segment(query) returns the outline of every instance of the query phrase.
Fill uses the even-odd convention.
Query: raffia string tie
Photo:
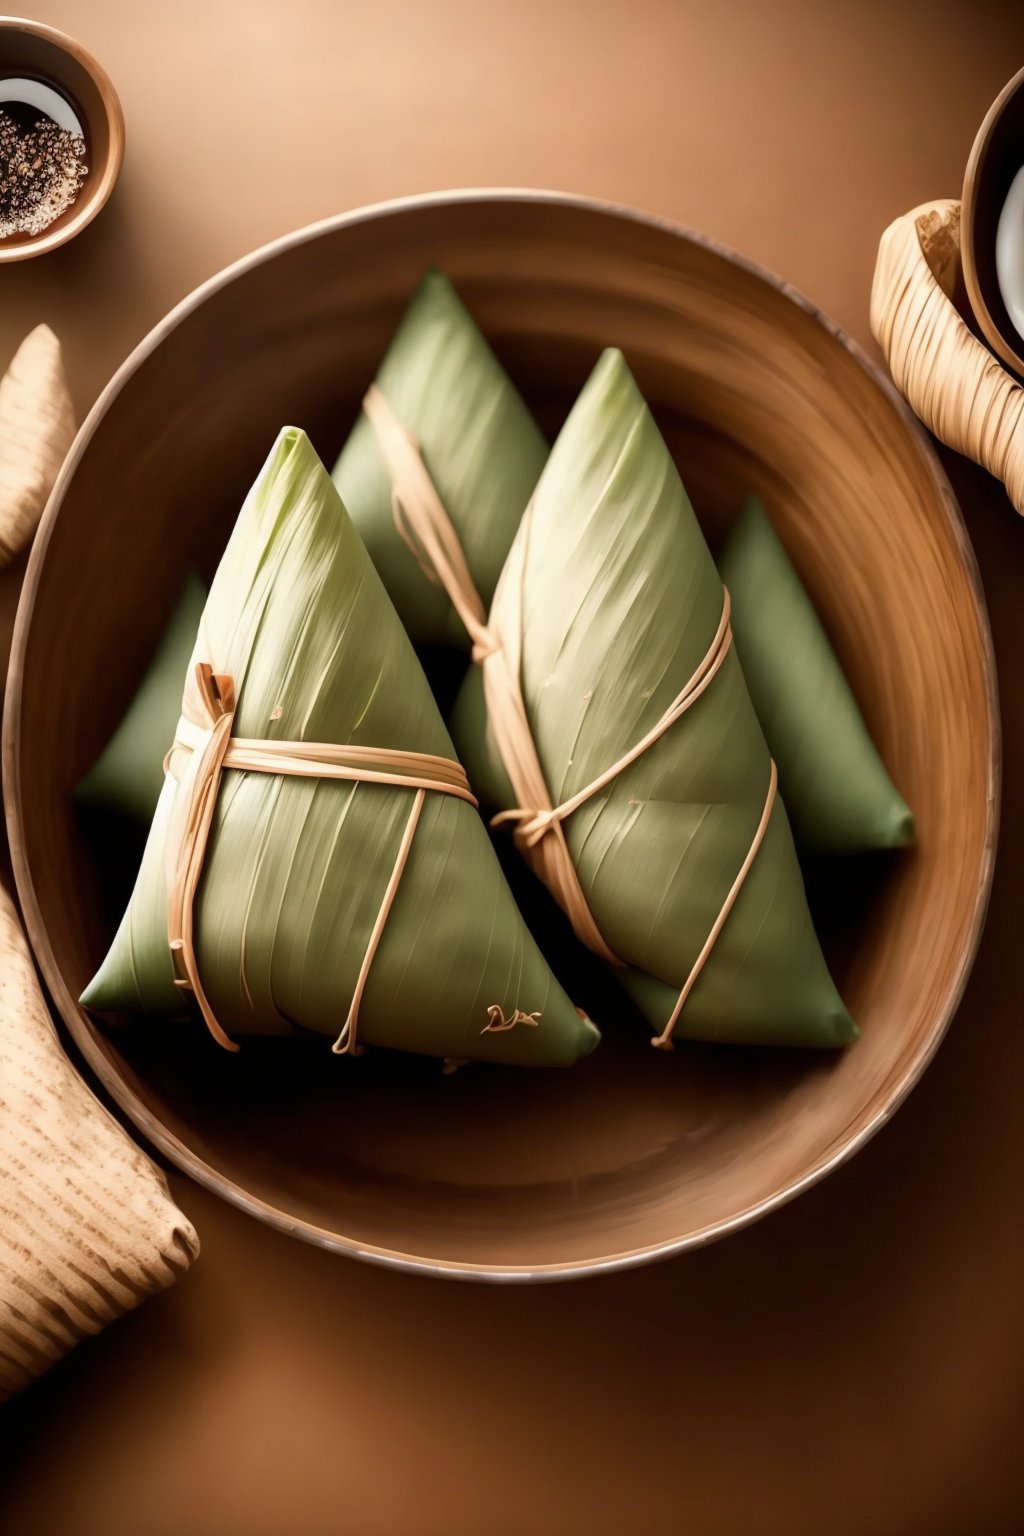
[[[187,683],[182,717],[164,767],[180,782],[168,826],[165,857],[168,892],[168,934],[176,985],[193,993],[212,1037],[227,1050],[238,1050],[218,1022],[202,985],[195,948],[194,905],[206,856],[222,773],[226,769],[286,776],[311,777],[412,789],[416,791],[392,871],[365,950],[349,1011],[333,1049],[336,1054],[356,1053],[359,1009],[370,971],[409,857],[427,793],[449,794],[477,805],[460,763],[430,754],[335,744],[232,737],[236,697],[232,679],[201,662]]]
[[[484,608],[454,528],[425,465],[417,441],[400,422],[383,393],[374,384],[364,398],[364,410],[375,431],[392,484],[392,506],[398,531],[426,568],[433,571],[463,623],[472,643],[473,660],[481,666],[489,716],[502,758],[520,803],[537,807],[530,815],[553,811],[520,692],[518,656],[510,655],[507,636],[485,622]],[[616,967],[622,964],[602,939],[581,887],[558,819],[551,822],[551,832],[528,858],[568,915],[581,941]]]
[[[739,894],[762,843],[769,824],[777,792],[777,766],[771,759],[768,789],[762,814],[751,845],[704,944],[680,992],[674,1007],[661,1034],[652,1040],[652,1046],[661,1049],[672,1049],[674,1031],[690,993],[710,954]]]
[[[491,1005],[487,1011],[487,1022],[480,1034],[508,1032],[519,1025],[534,1027],[538,1026],[541,1018],[541,1012],[526,1013],[517,1007],[507,1019],[500,1005]]]
[[[474,660],[482,660],[493,651],[493,641],[487,627],[483,603],[475,586],[460,542],[424,463],[419,445],[396,417],[387,399],[375,384],[364,397],[363,408],[375,431],[392,483],[392,507],[397,529],[432,582],[440,582],[474,644]]]
[[[622,968],[625,963],[612,951],[601,934],[584,892],[561,824],[653,746],[703,695],[726,659],[732,643],[729,593],[724,587],[721,618],[709,648],[682,689],[649,731],[603,773],[559,805],[553,804],[534,741],[521,689],[523,612],[526,559],[532,523],[532,502],[526,509],[497,588],[488,621],[455,530],[429,474],[416,439],[402,424],[378,386],[372,385],[363,402],[364,411],[373,426],[391,481],[393,511],[398,531],[431,579],[440,583],[463,622],[471,640],[473,661],[481,665],[488,719],[503,764],[519,804],[492,817],[491,826],[511,825],[518,848],[569,917],[578,939],[611,964]],[[749,850],[661,1035],[651,1043],[668,1049],[682,1009],[728,917],[764,837],[776,796],[777,772],[772,761],[769,789],[762,816]]]

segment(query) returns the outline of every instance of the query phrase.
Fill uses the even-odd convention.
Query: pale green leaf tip
[[[594,371],[595,379],[604,380],[606,375],[608,382],[612,383],[627,379],[632,383],[632,375],[622,351],[617,348],[607,348],[602,352]]]
[[[278,477],[283,477],[288,484],[312,475],[323,468],[315,448],[304,429],[296,426],[285,426],[279,431],[261,472],[253,488],[257,495],[277,494]]]
[[[734,537],[743,528],[755,528],[766,534],[776,545],[780,542],[759,496],[755,493],[749,493],[744,500],[732,531]]]
[[[582,409],[582,419],[590,418],[592,423],[594,415],[604,422],[606,428],[613,422],[620,424],[638,407],[644,412],[647,408],[623,353],[617,348],[607,348],[600,355],[579,398],[577,409]]]
[[[577,1059],[581,1059],[591,1054],[601,1042],[601,1033],[589,1018],[581,1016],[580,1047],[579,1055]]]
[[[454,284],[438,266],[432,264],[425,269],[404,316],[406,321],[423,310],[436,315],[439,310],[453,320],[473,322]]]
[[[861,1032],[858,1026],[843,1007],[833,1015],[833,1038],[825,1043],[839,1047],[843,1047],[853,1043],[860,1038]]]
[[[759,495],[750,492],[745,498],[727,536],[723,557],[727,561],[734,547],[741,545],[767,547],[774,552],[776,559],[788,565],[792,563]]]
[[[102,969],[94,976],[80,995],[79,1000],[80,1005],[86,1008],[97,1006],[95,1000],[98,992],[102,991]],[[102,1002],[98,1006],[102,1007]]]
[[[297,449],[312,448],[307,434],[302,428],[294,426],[285,426],[280,429],[274,445],[274,451],[289,452]]]
[[[887,840],[890,847],[897,848],[912,847],[916,841],[916,826],[914,814],[906,804],[900,801],[899,805],[894,808],[891,820],[890,834]]]

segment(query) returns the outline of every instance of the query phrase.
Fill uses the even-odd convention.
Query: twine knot
[[[474,635],[471,651],[471,658],[474,664],[481,665],[491,656],[497,654],[501,649],[500,640],[487,627],[483,626],[478,628]]]
[[[494,829],[506,825],[512,825],[514,829],[513,835],[517,845],[522,848],[533,848],[548,834],[554,831],[564,814],[561,807],[542,809],[514,807],[495,814],[488,823]]]
[[[487,1022],[480,1034],[507,1032],[519,1025],[538,1027],[542,1015],[539,1011],[528,1013],[516,1007],[510,1016],[506,1017],[500,1004],[489,1005],[487,1012]]]

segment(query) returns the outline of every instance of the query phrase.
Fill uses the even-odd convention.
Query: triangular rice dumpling
[[[772,798],[774,771],[729,634],[724,590],[671,457],[620,353],[604,353],[558,438],[510,554],[490,615],[489,632],[502,635],[501,657],[513,646],[523,705],[552,807],[559,807],[597,780],[650,731],[694,678],[705,677],[691,704],[652,745],[560,823],[583,896],[599,935],[660,1037],[687,985],[692,988],[671,1027],[675,1035],[724,1041],[835,1046],[857,1035],[831,980],[813,928],[782,800]],[[452,731],[480,799],[503,809],[517,805],[484,698],[481,668],[469,673],[453,714]],[[542,818],[520,822],[517,840],[533,863],[544,837],[527,847]],[[507,615],[517,589],[516,635],[509,641]]]
[[[97,804],[124,812],[145,823],[152,817],[164,783],[163,759],[180,713],[182,683],[191,657],[206,598],[206,589],[196,574],[190,573],[151,663],[126,712],[98,759],[76,787],[75,798],[86,804]]]
[[[236,523],[206,603],[193,655],[197,689],[235,700],[226,754],[195,905],[194,958],[206,1002],[225,1035],[313,1030],[355,1044],[348,1014],[363,982],[358,1041],[437,1056],[540,1065],[568,1065],[593,1048],[599,1034],[570,1004],[524,926],[476,808],[452,792],[423,793],[387,780],[393,756],[412,753],[451,760],[455,754],[414,651],[328,476],[303,432],[283,430]],[[182,926],[173,963],[169,942],[168,844],[179,825],[185,788],[199,779],[218,728],[196,737],[191,682],[186,678],[182,721],[134,892],[115,941],[82,1001],[96,1010],[182,1016]],[[231,768],[232,752],[265,764],[267,751],[300,756],[302,745],[319,764],[333,743],[380,766],[383,782],[358,782]],[[372,939],[382,912],[386,915],[375,952]]]
[[[779,771],[779,782],[798,843],[817,851],[836,852],[906,846],[914,842],[914,818],[887,773],[813,605],[757,497],[749,497],[719,559],[719,572],[731,595],[735,643],[752,700]]]
[[[376,389],[403,429],[414,436],[456,532],[480,598],[489,606],[507,552],[549,451],[529,411],[448,279],[433,268],[426,273],[400,324],[377,374]],[[425,574],[418,557],[399,531],[392,502],[392,486],[376,430],[364,410],[357,421],[332,471],[335,483],[411,639],[418,644],[447,644],[469,649],[469,638],[443,589]]]

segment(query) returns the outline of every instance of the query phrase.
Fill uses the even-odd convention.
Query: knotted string
[[[187,683],[182,716],[164,768],[180,781],[168,824],[165,855],[168,896],[168,937],[177,986],[192,992],[212,1037],[228,1051],[239,1050],[217,1021],[200,978],[194,939],[194,905],[205,860],[222,773],[225,769],[287,776],[310,777],[415,789],[416,793],[386,889],[370,935],[347,1016],[333,1048],[335,1054],[356,1053],[359,1010],[368,977],[408,859],[427,792],[448,794],[477,805],[460,763],[431,754],[337,744],[234,738],[235,693],[232,678],[201,662]]]
[[[534,741],[521,689],[524,580],[533,506],[528,504],[500,579],[488,621],[454,527],[429,474],[415,437],[404,427],[377,385],[372,385],[362,406],[375,432],[391,481],[395,525],[428,577],[442,586],[470,636],[473,661],[481,665],[488,721],[518,805],[494,815],[490,825],[512,824],[515,844],[567,914],[578,938],[613,966],[625,966],[602,937],[583,890],[564,834],[563,821],[606,787],[662,737],[703,695],[725,660],[732,643],[729,592],[724,588],[721,618],[707,652],[677,696],[646,735],[589,784],[558,806],[553,804]],[[764,837],[776,796],[777,772],[773,761],[763,813],[749,850],[663,1031],[652,1043],[659,1048],[671,1048],[672,1034],[686,1001],[728,917]]]
[[[539,1023],[541,1016],[540,1012],[527,1013],[516,1007],[510,1016],[506,1017],[502,1008],[498,1005],[491,1005],[487,1011],[487,1021],[480,1034],[508,1032],[520,1024],[535,1028]]]

